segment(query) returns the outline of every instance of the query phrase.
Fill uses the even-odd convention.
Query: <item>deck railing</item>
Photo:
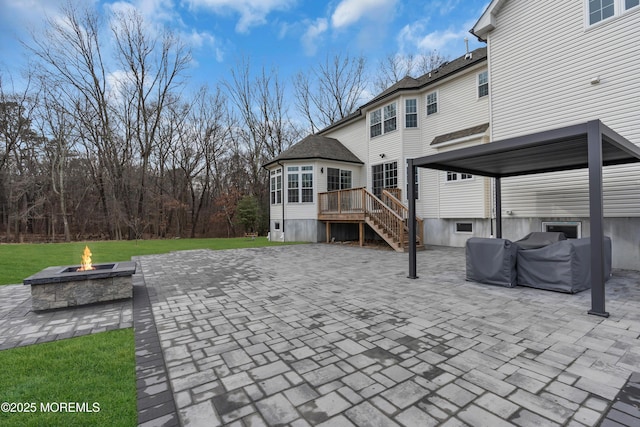
[[[363,192],[364,188],[355,188],[353,189],[338,190],[325,193],[319,193],[319,203],[318,205],[320,214],[326,214],[365,213],[364,202],[364,197]]]

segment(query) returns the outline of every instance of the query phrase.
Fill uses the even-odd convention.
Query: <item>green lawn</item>
[[[82,337],[0,351],[0,402],[11,402],[15,404],[14,409],[36,409],[35,413],[8,413],[0,410],[0,426],[133,426],[137,425],[134,333],[132,328]],[[253,240],[246,238],[224,239],[193,239],[126,241],[111,241],[45,244],[0,244],[0,285],[23,283],[23,279],[49,266],[79,264],[85,245],[89,246],[93,254],[93,263],[129,260],[134,256],[193,249],[230,249],[279,245],[283,243],[269,242],[264,237]],[[59,412],[61,402],[71,402],[75,405],[88,405],[94,412],[86,413]],[[94,403],[98,404],[100,412],[95,412]],[[48,406],[49,412],[42,412]]]
[[[79,265],[85,245],[88,245],[93,255],[91,260],[95,263],[103,263],[115,261],[128,261],[133,256],[163,253],[180,250],[201,249],[230,249],[279,245],[284,243],[266,241],[266,237],[259,237],[254,240],[247,238],[213,239],[182,239],[160,240],[118,241],[102,241],[41,244],[6,244],[0,245],[0,285],[13,284],[21,284],[23,279],[49,266],[68,265]]]
[[[0,401],[17,404],[11,409],[24,411],[25,405],[29,413],[7,412],[5,407],[0,413],[0,425],[13,426],[135,426],[137,422],[134,338],[134,331],[130,328],[30,346],[0,351]],[[77,404],[76,411],[90,409],[95,412],[64,412],[59,409],[62,402]]]

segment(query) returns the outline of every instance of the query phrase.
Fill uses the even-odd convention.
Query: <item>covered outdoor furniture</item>
[[[482,238],[472,237],[466,241],[466,280],[470,281],[507,287],[515,287],[517,278],[516,270],[517,247],[514,243],[506,239],[486,238]]]
[[[527,235],[523,238],[515,242],[518,247],[522,249],[532,249],[544,247],[548,245],[562,240],[566,240],[565,234],[561,232],[532,232]]]
[[[570,293],[575,293],[591,288],[591,258],[590,238],[562,240],[543,247],[530,249],[519,249],[517,256],[517,285]],[[611,273],[611,238],[604,236],[604,281],[608,279]]]

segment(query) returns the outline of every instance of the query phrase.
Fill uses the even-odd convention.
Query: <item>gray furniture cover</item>
[[[466,280],[483,283],[508,287],[515,287],[517,278],[516,270],[517,246],[510,241],[505,239],[487,238],[480,238],[474,237],[467,240],[466,245]]]
[[[531,249],[544,247],[548,245],[562,240],[566,240],[565,234],[561,232],[532,232],[527,235],[523,238],[514,243],[521,249]]]
[[[562,240],[544,247],[535,249],[519,250],[517,257],[517,281],[518,285],[570,293],[575,293],[591,288],[590,238],[578,239]],[[605,281],[609,278],[611,271],[611,240],[608,236],[604,240],[605,263],[604,267]]]

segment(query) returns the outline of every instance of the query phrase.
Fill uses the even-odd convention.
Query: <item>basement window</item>
[[[456,222],[455,227],[456,234],[457,233],[472,233],[473,231],[473,224],[469,222]]]
[[[274,225],[274,230],[280,230],[280,222],[275,222]]]
[[[542,232],[563,232],[568,239],[574,239],[581,238],[581,222],[542,222]]]

